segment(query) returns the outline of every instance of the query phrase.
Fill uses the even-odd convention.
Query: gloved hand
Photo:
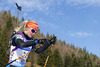
[[[50,40],[50,44],[55,44],[56,40],[56,37],[54,37]]]
[[[39,44],[43,44],[45,41],[45,39],[39,39],[38,42]]]

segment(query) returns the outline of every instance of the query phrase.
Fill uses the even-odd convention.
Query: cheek
[[[30,29],[29,33],[31,36],[32,33]]]
[[[32,37],[32,32],[30,31],[28,31],[28,37],[32,38],[30,37]]]
[[[32,36],[32,34],[28,34],[28,37],[31,38]]]
[[[28,35],[30,37],[31,37],[36,33],[32,33],[30,29]]]
[[[35,33],[32,33],[33,36]]]
[[[32,33],[30,30],[30,35],[34,35],[36,33]]]
[[[30,30],[30,35],[31,37],[36,33],[32,33]]]

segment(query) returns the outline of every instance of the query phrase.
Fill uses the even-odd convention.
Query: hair
[[[17,32],[22,32],[28,29],[24,27],[27,25],[25,24],[29,21],[23,21],[20,25],[19,27],[15,27],[14,31]]]

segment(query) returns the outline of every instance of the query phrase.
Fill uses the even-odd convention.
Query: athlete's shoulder
[[[14,37],[16,37],[18,39],[22,39],[23,41],[24,38],[22,33],[16,33]]]

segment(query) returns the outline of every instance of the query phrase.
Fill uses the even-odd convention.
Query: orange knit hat
[[[38,24],[36,22],[32,21],[28,21],[26,24],[25,28],[29,28],[30,27],[36,31],[37,31],[38,27]]]

